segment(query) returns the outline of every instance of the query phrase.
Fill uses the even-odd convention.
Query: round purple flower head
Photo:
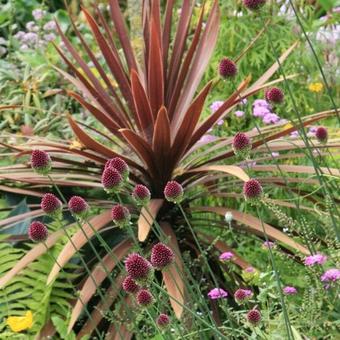
[[[31,240],[35,242],[41,242],[46,240],[48,236],[48,231],[46,226],[42,223],[38,221],[33,221],[30,225],[28,229],[28,235]]]
[[[122,287],[124,291],[128,293],[133,294],[137,293],[140,289],[140,286],[129,276],[128,276],[123,280],[122,285]]]
[[[322,127],[318,127],[315,132],[315,135],[317,139],[320,143],[327,143],[328,137],[328,132],[326,128],[321,126]]]
[[[234,296],[235,300],[240,304],[250,299],[253,295],[252,291],[247,289],[239,289],[235,291]]]
[[[246,200],[251,202],[252,203],[256,203],[261,197],[263,193],[263,190],[261,184],[255,179],[251,179],[244,183],[243,189],[243,193]]]
[[[130,222],[130,218],[131,218],[128,208],[120,204],[116,204],[118,205],[113,206],[111,212],[112,219],[114,223],[120,227],[122,227],[126,225]]]
[[[237,67],[235,63],[233,61],[228,58],[224,58],[220,61],[219,66],[219,73],[222,78],[230,78],[236,76],[237,72]]]
[[[127,178],[129,174],[129,168],[127,164],[123,159],[119,157],[115,157],[115,158],[108,160],[105,165],[105,169],[110,168],[116,169],[119,173],[124,179],[128,179]]]
[[[226,298],[228,295],[228,293],[222,289],[220,288],[215,288],[211,290],[210,290],[208,294],[207,294],[209,298],[213,300],[222,298]]]
[[[276,87],[272,87],[274,88],[269,89],[265,92],[265,96],[266,100],[273,103],[278,104],[282,103],[284,99],[284,95],[282,90]]]
[[[41,200],[41,209],[48,215],[55,218],[60,217],[62,210],[62,203],[55,195],[50,193],[45,193]]]
[[[101,181],[105,191],[108,193],[114,193],[118,192],[121,188],[123,184],[123,178],[116,168],[107,167],[103,172],[102,175]]]
[[[170,323],[170,319],[168,315],[163,313],[161,313],[156,320],[156,323],[159,328],[163,329],[167,328]]]
[[[137,303],[142,307],[149,307],[153,302],[153,297],[149,290],[145,289],[141,289],[137,294],[136,297]]]
[[[287,286],[283,288],[283,293],[286,295],[293,295],[297,294],[297,289],[295,287]]]
[[[244,159],[248,158],[251,148],[251,144],[250,139],[245,133],[239,132],[234,136],[232,144],[233,150],[235,155]]]
[[[148,204],[150,200],[151,196],[151,194],[148,188],[145,186],[141,184],[137,184],[134,188],[132,194],[132,196],[135,201],[138,205],[140,205],[144,206]]]
[[[168,266],[174,261],[175,257],[174,252],[169,247],[162,243],[156,243],[158,244],[154,245],[151,251],[151,263],[153,267],[159,270],[165,269]]]
[[[166,199],[170,202],[179,203],[182,201],[184,193],[183,192],[183,187],[178,182],[174,181],[169,181],[166,185],[164,191],[164,195]]]
[[[88,204],[82,197],[78,196],[75,196],[71,197],[68,203],[68,207],[72,214],[73,214],[81,218],[86,218],[87,215],[89,211],[89,206]]]
[[[307,256],[305,259],[304,264],[307,266],[313,266],[317,264],[320,265],[324,264],[327,260],[327,256],[320,254],[314,254],[316,255]]]
[[[334,268],[327,270],[321,277],[321,281],[324,282],[335,282],[339,280],[340,278],[340,270],[335,268]]]
[[[266,0],[243,0],[243,2],[246,8],[248,8],[250,10],[255,11],[261,8],[266,2]]]
[[[50,172],[51,168],[51,159],[48,153],[42,150],[33,150],[31,154],[31,167],[38,173],[43,175],[47,175]]]
[[[219,256],[219,260],[223,262],[227,262],[231,260],[234,256],[235,255],[231,252],[225,252],[223,253]]]
[[[249,323],[255,326],[259,324],[261,320],[261,313],[256,309],[251,309],[247,314],[247,319]]]
[[[143,257],[136,253],[132,253],[126,258],[125,263],[125,268],[128,274],[132,279],[138,283],[143,284],[147,283],[151,278],[152,280],[153,273],[153,269],[151,263]]]

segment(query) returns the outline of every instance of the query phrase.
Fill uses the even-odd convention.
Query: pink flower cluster
[[[318,253],[318,254],[313,255],[309,256],[306,257],[304,263],[306,266],[323,265],[327,260],[327,256],[323,255]]]
[[[271,106],[266,100],[262,99],[258,99],[254,101],[253,106],[253,116],[261,118],[264,124],[268,125],[273,124],[279,123],[281,120],[279,116],[276,113],[272,112],[272,108]]]

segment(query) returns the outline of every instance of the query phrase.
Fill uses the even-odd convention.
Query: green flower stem
[[[62,272],[64,272],[67,282],[72,288],[74,295],[75,296],[79,295],[78,296],[79,301],[80,301],[87,316],[91,321],[91,322],[95,322],[94,321],[91,314],[87,309],[80,296],[80,294],[78,295],[76,289],[74,288],[73,284],[70,280],[67,275],[67,273],[59,263],[54,255],[50,252],[48,251],[50,250],[45,242],[42,242],[45,247],[47,251],[48,256],[50,256],[54,262],[55,262]],[[95,331],[99,339],[104,339],[103,338],[99,331],[95,327]]]

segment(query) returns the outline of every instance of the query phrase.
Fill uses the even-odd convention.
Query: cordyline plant
[[[142,56],[138,59],[129,39],[127,27],[117,0],[110,0],[110,20],[106,20],[97,7],[94,14],[82,9],[100,53],[99,59],[74,24],[74,31],[85,53],[80,54],[59,28],[59,32],[67,52],[55,46],[67,66],[68,71],[58,70],[77,90],[67,92],[97,119],[96,127],[86,126],[69,115],[69,124],[82,147],[76,148],[67,142],[33,137],[24,145],[8,146],[20,155],[30,153],[33,149],[46,150],[52,158],[50,177],[34,174],[25,163],[1,170],[1,178],[12,182],[0,187],[4,191],[12,191],[25,195],[39,196],[49,191],[52,183],[66,196],[76,187],[84,189],[83,196],[99,213],[94,217],[88,212],[70,229],[71,237],[59,254],[47,280],[50,285],[69,261],[95,237],[103,236],[97,249],[100,259],[92,254],[85,260],[91,272],[82,271],[75,283],[80,292],[73,305],[68,327],[70,331],[74,328],[80,336],[93,333],[96,328],[107,331],[110,339],[123,334],[124,339],[131,338],[133,330],[123,323],[107,325],[103,319],[104,311],[117,309],[120,314],[125,307],[119,302],[122,298],[126,306],[133,306],[133,301],[121,292],[121,284],[126,274],[122,268],[124,259],[135,250],[146,256],[161,238],[175,254],[175,261],[155,279],[155,284],[162,292],[166,292],[175,316],[186,320],[186,327],[195,327],[195,323],[183,317],[190,312],[185,306],[193,305],[188,284],[204,276],[208,287],[220,287],[232,292],[244,281],[241,272],[252,265],[230,248],[227,240],[213,236],[209,229],[226,230],[229,224],[234,231],[243,230],[265,240],[276,241],[283,250],[298,257],[310,254],[308,247],[297,242],[279,229],[263,222],[254,209],[254,215],[226,207],[200,206],[199,202],[207,202],[207,197],[227,199],[233,207],[246,199],[250,201],[254,198],[276,211],[273,204],[263,193],[269,184],[283,189],[299,198],[304,195],[307,204],[323,198],[310,194],[312,185],[319,181],[300,177],[314,172],[314,167],[281,164],[255,164],[246,172],[248,161],[242,162],[234,155],[245,149],[257,163],[271,160],[270,153],[279,151],[284,154],[275,160],[299,158],[306,143],[298,138],[292,142],[282,138],[294,131],[331,115],[332,111],[318,113],[293,123],[279,124],[249,132],[236,138],[222,137],[205,143],[202,137],[222,118],[246,98],[278,83],[284,79],[269,80],[292,51],[296,44],[287,50],[259,79],[252,83],[250,76],[242,81],[216,111],[207,117],[202,117],[205,101],[214,85],[214,80],[201,87],[200,81],[214,49],[218,34],[219,12],[217,0],[207,14],[203,6],[196,26],[192,27],[191,21],[195,1],[182,1],[180,19],[174,19],[175,0],[168,0],[163,14],[159,0],[143,1],[142,20],[144,47]],[[26,266],[55,245],[64,234],[66,228],[50,234],[44,244],[37,244],[10,270],[0,280],[0,288],[4,286]],[[105,196],[102,186],[111,189],[120,183],[122,173],[110,170],[101,178],[107,160],[117,157],[125,161],[129,168],[129,180],[117,190],[118,196],[114,196],[124,207],[116,205],[111,213],[112,197]],[[152,199],[140,210],[131,202],[131,190],[137,183],[149,189]],[[227,266],[218,259],[221,252],[233,252],[231,259],[240,272],[229,276]],[[3,227],[29,217],[39,217],[45,213],[38,209],[24,216],[19,215],[0,222]],[[127,219],[126,206],[132,214],[129,230],[112,225],[112,213],[116,222]],[[203,263],[190,273],[186,270],[182,254]],[[139,290],[136,303],[143,305],[151,304],[152,298],[143,290]],[[88,309],[90,313],[81,327],[73,327],[84,309]],[[336,145],[329,139],[323,144],[314,143],[320,152]],[[309,183],[309,188],[301,192],[296,188],[290,189],[290,183]],[[136,283],[125,279],[125,291],[137,292]],[[207,214],[211,213],[223,216],[228,212],[228,224]],[[281,200],[274,204],[295,209],[293,204]],[[139,194],[148,202],[148,192],[141,186]],[[159,325],[168,323],[167,314],[156,320]],[[213,305],[213,319],[219,324],[218,310]],[[53,334],[49,323],[44,329],[44,334]],[[114,246],[108,241],[103,245],[103,239],[115,238]],[[336,169],[320,169],[337,175]],[[98,303],[98,286],[103,292]],[[167,188],[168,200],[164,196],[164,189],[169,181]],[[184,195],[179,191],[176,182],[183,188]],[[96,72],[87,65],[90,60]],[[294,236],[302,236],[297,229]]]

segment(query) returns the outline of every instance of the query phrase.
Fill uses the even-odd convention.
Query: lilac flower
[[[210,107],[210,108],[213,114],[215,112],[222,106],[223,102],[224,101],[216,101],[212,103]]]
[[[299,136],[299,132],[298,131],[294,131],[290,133],[290,136],[294,138],[297,138]]]
[[[22,41],[29,44],[32,43],[36,43],[38,39],[38,35],[36,33],[32,32],[28,32],[27,34],[26,32],[22,39]]]
[[[29,48],[28,45],[24,44],[23,43],[20,47],[21,52],[22,51],[26,51],[30,49]]]
[[[46,11],[41,9],[36,9],[32,11],[32,14],[35,20],[40,20],[46,15]]]
[[[200,139],[199,142],[204,143],[208,143],[213,141],[217,138],[215,136],[206,134],[207,135],[203,135]]]
[[[283,118],[279,120],[278,124],[284,124],[288,123],[288,120]]]
[[[48,22],[43,26],[44,30],[48,31],[52,31],[56,30],[56,24],[53,20]]]
[[[49,42],[54,40],[56,38],[55,34],[51,33],[47,34],[46,34],[43,36],[45,40]]]
[[[219,126],[223,125],[224,121],[225,120],[221,119],[217,122],[218,127]]]
[[[280,153],[279,155],[279,152],[272,152],[271,155],[273,158],[279,157]]]
[[[36,22],[31,21],[26,24],[26,29],[31,32],[37,32],[39,31],[39,27],[34,23]]]
[[[297,294],[297,289],[295,287],[289,286],[287,286],[283,288],[283,293],[286,295],[293,295]]]
[[[226,252],[222,253],[219,257],[219,260],[222,261],[222,262],[231,260],[234,256],[235,255],[231,252]]]
[[[238,117],[240,117],[244,116],[245,112],[243,111],[238,110],[233,113]]]
[[[244,169],[245,168],[251,168],[255,166],[257,164],[256,161],[244,161],[240,163],[239,162],[239,166]]]
[[[267,107],[261,106],[254,106],[253,109],[253,116],[257,117],[261,117],[261,118],[268,114],[272,113],[271,112]]]
[[[14,36],[16,39],[21,40],[22,40],[25,35],[25,32],[23,31],[18,31]]]
[[[270,105],[266,100],[262,99],[258,99],[254,101],[253,105],[254,107],[257,106],[261,107],[270,108]]]
[[[317,255],[312,255],[305,258],[304,264],[307,266],[315,266],[313,265],[317,264],[321,265],[325,263],[327,259],[327,256],[320,254],[315,254]]]
[[[273,113],[270,113],[266,114],[263,118],[263,123],[267,125],[271,124],[275,124],[279,122],[280,118],[277,114]]]
[[[245,105],[247,104],[248,100],[245,98],[241,100],[240,103],[240,104]]]
[[[213,300],[227,297],[228,295],[228,293],[222,289],[220,288],[213,288],[215,289],[209,290],[211,291],[207,294],[209,298]]]
[[[335,268],[334,268],[327,270],[321,277],[321,281],[324,282],[334,282],[340,279],[340,270]]]
[[[267,249],[271,248],[272,249],[276,246],[274,242],[269,241],[265,241],[264,243],[263,241],[262,247],[263,249]]]

